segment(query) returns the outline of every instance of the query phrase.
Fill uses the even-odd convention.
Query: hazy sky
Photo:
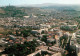
[[[0,5],[9,5],[9,4],[14,5],[18,5],[31,4],[38,4],[47,3],[51,3],[64,4],[80,4],[80,0],[0,0]]]

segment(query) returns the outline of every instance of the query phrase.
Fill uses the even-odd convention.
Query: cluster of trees
[[[30,35],[31,34],[31,30],[24,30],[22,32],[21,30],[21,34],[24,36],[22,37],[26,37]]]
[[[72,31],[77,29],[77,27],[75,26],[61,26],[60,29],[68,31]]]
[[[67,35],[62,35],[64,36],[60,37],[60,45],[63,49],[65,47],[67,43],[68,37]]]
[[[78,38],[77,41],[78,44],[80,44],[80,38]]]
[[[47,35],[43,35],[43,38],[41,38],[41,41],[45,41],[43,42],[47,43]]]
[[[48,41],[47,38],[48,40],[47,35],[43,35],[43,38],[42,36],[41,41],[45,42],[46,44],[46,45],[50,46],[56,44],[56,40],[51,42]],[[50,44],[52,45],[49,45]]]
[[[27,37],[31,34],[31,30],[29,30],[31,29],[27,30],[23,29],[25,30],[16,30],[16,35],[19,36]]]
[[[8,6],[0,8],[5,11],[3,14],[0,14],[1,15],[3,15],[3,17],[22,17],[28,14],[24,12],[26,11],[22,10],[20,10],[22,9],[17,7],[11,6]]]
[[[51,56],[51,54],[46,51],[41,51],[41,53],[42,54],[38,53],[34,56],[41,56],[50,55]]]
[[[40,44],[35,40],[27,42],[24,42],[24,44],[15,44],[12,46],[5,48],[5,51],[1,52],[4,54],[8,54],[8,56],[14,56],[12,55],[19,56],[25,56],[35,51],[36,47]]]
[[[70,46],[70,42],[71,38],[70,38],[68,43],[67,44],[65,48],[66,52],[67,50],[68,52],[69,53],[64,56],[77,56],[77,54],[76,49],[74,49]]]
[[[62,55],[65,56],[77,56],[76,53],[76,48],[75,50],[71,48],[73,47],[70,46],[70,43],[71,37],[69,37],[69,40],[67,35],[63,35],[60,39],[60,46],[66,50],[67,52],[67,54]],[[66,53],[66,52],[65,51],[65,53]]]
[[[32,33],[31,34],[31,29],[21,29],[13,31],[12,30],[7,32],[6,36],[7,35],[13,35],[26,37],[30,36]],[[15,32],[17,33],[12,33]]]

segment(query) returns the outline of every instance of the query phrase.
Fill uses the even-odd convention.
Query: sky
[[[25,5],[38,4],[49,3],[62,4],[80,4],[80,0],[0,0],[0,6],[10,5],[8,4],[13,5],[22,5],[27,4]]]

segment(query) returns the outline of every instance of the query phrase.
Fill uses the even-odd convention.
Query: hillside
[[[1,12],[0,10],[1,14],[0,12],[0,17],[24,17],[22,16],[27,15],[27,13],[23,12],[25,11],[20,9],[20,8],[12,6],[9,6],[5,7],[1,7]],[[3,13],[2,14],[2,12],[3,12]]]
[[[19,7],[11,6],[1,7],[0,10],[0,17],[19,17],[28,16],[26,15],[30,16],[32,14],[36,15],[36,17],[37,15],[40,20],[41,17],[47,19],[45,18],[49,18],[53,17],[51,18],[62,19],[72,19],[78,17],[80,17],[80,11],[76,9],[79,9],[79,7],[71,6],[63,6],[59,5],[61,6],[57,5],[56,6],[52,6],[38,7]],[[44,16],[46,17],[43,17]]]
[[[77,6],[78,7],[74,6],[61,6],[57,5],[59,6],[52,6],[46,7],[42,7],[42,9],[46,9],[51,11],[51,13],[50,13],[52,17],[60,19],[60,18],[67,19],[72,19],[76,17],[79,17],[80,15],[80,11],[78,9],[80,8]]]
[[[19,7],[11,6],[7,6],[5,7],[1,7],[0,10],[0,17],[21,17],[33,14],[42,14],[47,13],[46,10],[38,8],[32,7]]]

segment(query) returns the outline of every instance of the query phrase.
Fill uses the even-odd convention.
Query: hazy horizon
[[[6,6],[10,4],[11,5],[25,5],[26,3],[26,5],[39,4],[49,3],[58,4],[67,4],[76,5],[80,4],[80,0],[69,0],[71,1],[67,0],[0,0],[0,6]]]

